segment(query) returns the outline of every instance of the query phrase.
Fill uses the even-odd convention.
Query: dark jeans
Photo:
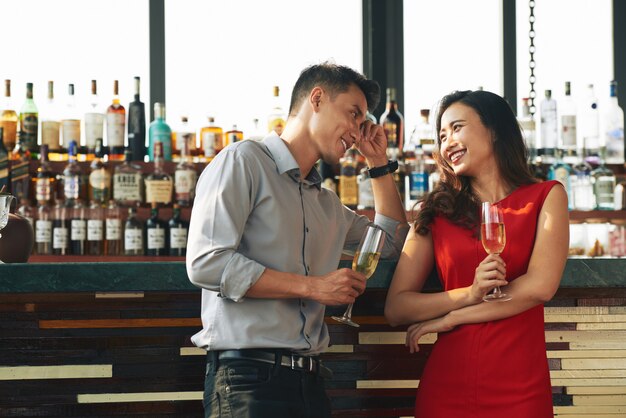
[[[206,418],[330,418],[330,402],[325,392],[324,378],[312,373],[295,370],[283,366],[264,363],[251,360],[226,360],[218,361],[209,353],[207,360],[203,406]]]

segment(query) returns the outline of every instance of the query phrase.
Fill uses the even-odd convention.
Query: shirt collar
[[[270,132],[262,141],[269,151],[276,164],[279,174],[288,174],[295,182],[301,182],[301,172],[298,164],[285,143],[275,132]],[[320,190],[322,180],[321,176],[315,167],[312,168],[307,177],[302,181],[315,186]]]

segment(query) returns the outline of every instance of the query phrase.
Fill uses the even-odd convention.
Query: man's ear
[[[322,99],[324,95],[324,91],[321,87],[317,86],[312,89],[310,94],[309,97],[309,102],[314,112],[317,112],[322,101]]]

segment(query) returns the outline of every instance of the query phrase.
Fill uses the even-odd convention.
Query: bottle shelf
[[[31,263],[88,263],[111,262],[184,262],[186,257],[178,256],[102,256],[80,255],[30,255],[28,262]]]

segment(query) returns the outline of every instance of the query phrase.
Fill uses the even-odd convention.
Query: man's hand
[[[355,299],[364,292],[366,285],[366,277],[362,274],[348,268],[343,268],[323,276],[311,277],[310,283],[311,289],[311,294],[310,298],[325,305],[342,305],[354,303]]]
[[[361,126],[360,131],[361,134],[355,143],[357,150],[367,159],[369,167],[380,166],[387,164],[387,157],[386,153],[387,145],[387,141],[383,127],[374,123],[367,119]]]

